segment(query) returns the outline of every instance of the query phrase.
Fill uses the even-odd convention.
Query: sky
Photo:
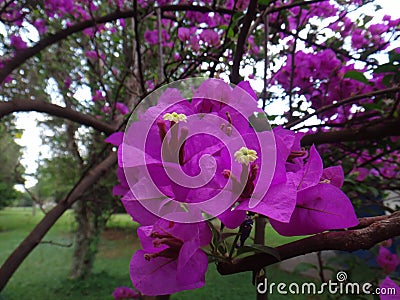
[[[37,125],[37,120],[43,120],[43,114],[32,112],[27,113],[18,113],[17,116],[16,127],[23,130],[23,134],[21,138],[16,140],[20,145],[24,147],[23,156],[21,163],[25,166],[27,174],[34,174],[37,168],[39,158],[49,157],[49,149],[44,145],[42,145],[41,138],[41,133],[42,129]],[[378,0],[374,2],[383,7],[383,9],[373,14],[377,20],[381,19],[385,14],[390,15],[395,18],[400,18],[400,1],[390,0]],[[285,109],[281,104],[276,104],[270,108],[273,112],[273,114],[282,114]],[[26,183],[25,185],[28,189],[36,184],[36,180],[32,177],[26,175]],[[83,97],[88,98],[85,92],[79,91],[79,98]],[[364,11],[368,15],[368,9]],[[258,89],[255,85],[252,87]]]

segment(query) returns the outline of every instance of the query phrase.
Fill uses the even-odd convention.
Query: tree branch
[[[0,70],[0,83],[2,83],[9,74],[30,58],[36,55],[45,48],[62,40],[73,34],[94,26],[97,24],[102,24],[122,18],[130,18],[134,16],[136,10],[127,10],[125,11],[116,11],[104,16],[84,21],[73,25],[65,29],[45,37],[38,42],[35,46],[20,50],[16,52],[14,57],[7,61],[3,61],[4,65]],[[168,5],[166,6],[161,6],[160,8],[162,12],[171,11],[185,11],[216,12],[223,14],[231,14],[234,12],[228,9],[218,8],[214,9],[207,7],[192,5]]]
[[[49,35],[40,40],[35,46],[20,50],[16,52],[14,57],[9,60],[4,62],[4,66],[0,70],[0,83],[2,83],[7,76],[15,69],[21,65],[27,60],[32,57],[36,55],[41,51],[49,46],[58,42],[64,39],[73,34],[94,26],[97,24],[101,24],[113,21],[122,18],[126,18],[133,17],[134,13],[134,10],[129,10],[125,11],[117,11],[104,16],[93,19],[88,20],[75,24],[69,27],[54,34]]]
[[[29,100],[15,99],[15,100],[4,102],[0,102],[0,119],[5,116],[14,112],[29,111],[33,111],[46,113],[50,115],[68,119],[77,123],[89,126],[95,129],[105,133],[108,135],[113,133],[116,129],[112,125],[108,124],[89,115],[83,114],[69,108],[63,107],[47,102],[39,100]]]
[[[43,218],[7,259],[0,268],[0,291],[3,289],[11,277],[23,261],[40,242],[44,236],[52,226],[65,211],[89,188],[95,183],[117,163],[117,156],[116,152],[111,152],[108,157],[88,172],[86,174],[78,183],[70,193],[50,211]]]
[[[144,81],[142,63],[141,53],[140,49],[141,47],[139,35],[139,27],[138,29],[139,24],[137,14],[137,0],[134,1],[135,12],[133,16],[134,22],[135,41],[136,49],[137,60],[139,77],[141,89],[141,93],[142,93],[146,90]]]
[[[381,139],[385,137],[394,136],[399,136],[400,134],[399,127],[400,129],[400,119],[396,119],[384,120],[380,123],[373,125],[367,125],[363,127],[354,129],[348,129],[329,132],[318,132],[313,134],[309,134],[304,136],[301,141],[302,146],[305,146],[315,144],[319,144],[334,143],[350,141],[366,141],[377,140]]]
[[[361,249],[369,249],[378,243],[388,239],[392,237],[400,235],[400,213],[395,213],[381,220],[377,220],[365,228],[322,233],[290,243],[277,247],[276,249],[280,255],[282,261],[302,255],[319,251],[329,250],[354,251]],[[267,254],[256,254],[240,259],[234,260],[231,262],[220,262],[217,267],[220,274],[225,275],[248,271],[254,271],[264,267],[279,262],[276,258]]]
[[[239,34],[237,44],[234,55],[233,59],[232,72],[230,76],[230,81],[234,84],[238,84],[241,80],[240,73],[239,75],[240,64],[244,52],[244,48],[252,21],[253,21],[256,13],[257,4],[257,0],[251,0],[247,9],[247,12],[244,18],[243,24]]]
[[[330,1],[328,0],[312,0],[308,1],[297,1],[289,4],[283,5],[276,7],[272,7],[268,9],[267,10],[268,15],[270,13],[278,12],[284,10],[299,6],[308,5],[321,2]]]
[[[213,8],[211,7],[195,5],[185,4],[180,4],[178,5],[166,5],[160,6],[160,8],[161,12],[165,12],[170,11],[174,12],[181,11],[195,11],[199,12],[206,13],[212,12],[222,14],[227,14],[231,15],[235,12],[229,9],[218,7]]]

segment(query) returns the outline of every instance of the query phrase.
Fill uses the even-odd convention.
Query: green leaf
[[[261,253],[269,254],[275,258],[280,261],[280,256],[278,252],[275,248],[259,244],[255,244],[251,245],[248,245],[241,247],[237,250],[237,256],[250,252]]]
[[[366,24],[370,22],[374,17],[374,16],[365,15],[364,18],[364,24]]]
[[[356,80],[362,82],[366,84],[370,84],[368,80],[362,72],[352,70],[350,71],[349,71],[344,74],[344,78],[348,78]]]
[[[399,65],[394,65],[392,63],[388,63],[381,65],[377,67],[374,71],[374,73],[380,74],[379,73],[393,72],[397,72],[399,69]]]
[[[393,50],[389,52],[389,59],[392,63],[393,62],[395,61],[400,62],[400,53],[398,53]]]
[[[233,38],[235,35],[234,31],[232,27],[230,27],[228,31],[227,37],[229,38]]]
[[[268,6],[270,1],[271,0],[259,0],[258,3],[258,4],[263,5],[264,5]]]
[[[394,76],[391,74],[387,74],[389,75],[385,75],[382,80],[382,82],[386,87],[390,87],[392,80]]]

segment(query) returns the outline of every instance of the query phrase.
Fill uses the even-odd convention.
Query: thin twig
[[[62,247],[66,247],[67,248],[72,246],[73,244],[74,243],[64,244],[60,243],[51,241],[42,241],[39,243],[44,244],[49,244],[58,246]]]

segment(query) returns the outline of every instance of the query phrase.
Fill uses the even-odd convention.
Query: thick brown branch
[[[105,160],[89,171],[83,179],[79,182],[68,196],[64,200],[60,202],[47,214],[43,218],[32,231],[21,243],[8,258],[1,267],[0,272],[0,291],[3,289],[13,274],[28,255],[40,242],[44,236],[52,226],[65,211],[90,187],[97,182],[97,180],[110,170],[117,163],[117,154],[113,151]]]
[[[230,81],[234,84],[238,84],[241,80],[239,72],[240,67],[240,63],[242,59],[244,51],[244,47],[246,43],[252,21],[254,20],[256,13],[257,4],[257,0],[251,0],[247,9],[247,12],[244,18],[243,24],[239,34],[234,56],[233,59],[232,71],[230,77]]]
[[[233,14],[234,11],[233,11],[229,9],[218,7],[213,8],[211,7],[195,5],[185,4],[181,4],[177,5],[166,5],[160,6],[160,10],[163,12],[169,11],[173,12],[180,11],[194,11],[206,13],[212,12],[216,13],[225,14]]]
[[[400,235],[400,216],[396,213],[381,220],[377,221],[362,229],[322,233],[303,239],[277,247],[276,249],[279,253],[282,261],[302,255],[319,251],[329,250],[354,251],[361,249],[369,249],[378,243],[388,239],[392,237]],[[232,262],[220,262],[218,265],[218,271],[223,275],[233,274],[241,272],[258,270],[261,268],[279,262],[276,258],[267,254],[257,254],[236,260]]]
[[[139,26],[138,18],[137,13],[137,0],[134,1],[135,10],[134,17],[133,15],[134,21],[134,28],[136,44],[136,50],[139,78],[140,79],[141,93],[142,93],[146,90],[144,80],[142,62],[140,47],[141,46],[140,42],[139,31],[138,25]]]
[[[5,102],[0,102],[0,119],[5,116],[9,114],[14,112],[31,111],[41,112],[46,113],[50,115],[67,119],[80,124],[89,126],[94,128],[109,135],[113,133],[115,129],[112,125],[108,124],[89,115],[80,113],[72,109],[67,108],[56,105],[48,102],[37,100],[28,100],[16,99],[11,101]]]
[[[305,135],[301,141],[301,144],[304,146],[315,144],[337,143],[341,142],[352,141],[366,141],[377,140],[381,139],[385,137],[394,136],[400,136],[400,119],[392,119],[390,120],[384,120],[380,123],[373,125],[374,126],[369,125],[356,129],[349,129],[341,130],[330,132],[319,132],[312,134]]]

